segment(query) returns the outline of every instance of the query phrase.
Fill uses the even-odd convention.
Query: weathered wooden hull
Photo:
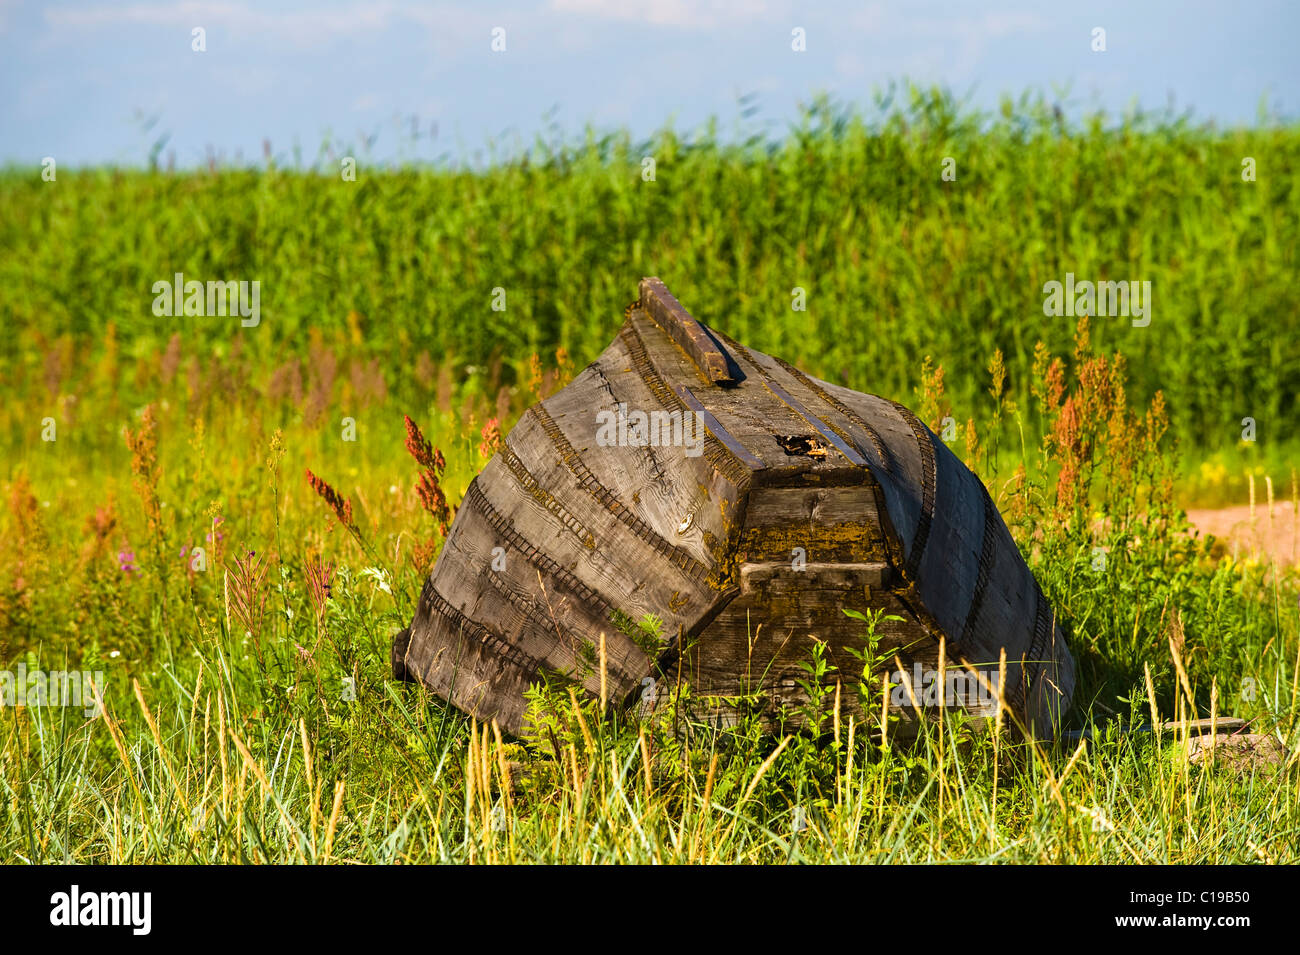
[[[771,714],[801,706],[806,675],[799,667],[820,640],[845,681],[862,669],[848,649],[863,647],[863,625],[841,611],[881,608],[902,619],[881,622],[882,643],[910,674],[937,669],[941,636],[949,666],[965,660],[995,682],[1001,652],[1008,661],[1004,698],[1034,734],[1049,737],[1071,701],[1074,664],[1049,606],[982,483],[903,405],[813,379],[779,359],[752,351],[695,322],[656,279],[647,279],[615,342],[566,388],[528,410],[466,494],[440,557],[424,586],[413,622],[394,646],[394,673],[421,681],[465,711],[518,734],[525,726],[525,691],[544,674],[564,675],[595,697],[602,677],[592,662],[604,634],[606,695],[616,706],[637,700],[650,679],[690,682],[693,697],[720,720],[734,716],[737,697],[755,694]],[[615,610],[636,620],[653,613],[663,620],[661,643],[649,647],[614,627]],[[890,708],[907,717],[917,712],[911,696]],[[641,431],[640,411],[657,427],[653,436]],[[982,711],[974,693],[967,708]]]

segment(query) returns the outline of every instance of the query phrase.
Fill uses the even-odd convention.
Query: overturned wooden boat
[[[562,678],[589,695],[629,707],[688,683],[692,700],[715,720],[734,719],[742,706],[759,706],[766,718],[795,718],[807,702],[805,664],[818,642],[835,669],[824,679],[848,684],[861,674],[864,625],[842,611],[883,610],[877,653],[903,664],[889,708],[914,726],[937,706],[959,705],[984,716],[995,711],[1000,656],[1007,660],[1001,697],[1033,735],[1051,737],[1071,699],[1075,667],[1053,613],[984,486],[914,414],[896,402],[818,381],[780,359],[748,349],[692,318],[658,279],[648,278],[613,344],[564,389],[529,409],[467,492],[409,627],[393,641],[394,676],[420,681],[460,708],[517,735],[527,726],[526,693],[532,683]],[[625,625],[649,615],[663,621],[655,636]],[[856,706],[856,693],[845,692],[841,706]]]

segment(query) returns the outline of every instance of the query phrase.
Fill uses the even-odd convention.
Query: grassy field
[[[779,146],[609,136],[485,170],[366,170],[347,183],[331,168],[168,172],[11,170],[0,175],[0,305],[14,330],[0,342],[4,503],[0,532],[0,671],[102,671],[104,708],[27,706],[0,711],[0,860],[40,862],[802,861],[1297,862],[1300,711],[1300,586],[1295,569],[1229,553],[1187,530],[1188,493],[1238,499],[1255,473],[1261,522],[1297,494],[1292,420],[1300,391],[1296,177],[1300,129],[1215,132],[1167,119],[1063,129],[1044,107],[1024,103],[983,122],[923,93],[875,121],[818,108]],[[504,740],[413,686],[388,680],[389,641],[407,622],[451,510],[520,412],[606,346],[641,275],[658,273],[704,321],[832,380],[906,401],[935,429],[954,418],[953,448],[984,478],[1067,631],[1080,673],[1070,727],[1098,726],[1095,739],[1038,746],[952,716],[910,749],[881,744],[881,724],[825,715],[814,733],[713,730],[692,719],[689,696],[663,700],[652,718],[601,720],[593,703],[538,695],[546,738]],[[1152,323],[1043,316],[1042,285],[1065,275],[1152,281]],[[156,318],[151,285],[174,275],[262,282],[261,324],[246,328],[230,317]],[[1241,716],[1284,749],[1277,763],[1192,758],[1177,732],[1118,734],[1117,726],[1211,716]],[[433,495],[405,448],[407,414],[446,458]],[[880,681],[842,673],[845,690],[879,701]],[[957,158],[957,181],[940,180],[942,157]],[[808,312],[791,311],[793,287],[807,289]],[[1241,442],[1243,416],[1258,421],[1257,441]],[[1258,180],[1242,182],[1242,157],[1257,159]],[[643,181],[641,156],[656,157],[656,181]]]

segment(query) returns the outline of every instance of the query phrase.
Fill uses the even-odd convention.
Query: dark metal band
[[[508,543],[533,566],[549,576],[584,603],[599,608],[604,618],[612,615],[612,608],[600,594],[564,568],[516,531],[507,519],[494,509],[476,482],[471,482],[463,501],[479,512],[501,539]]]
[[[996,552],[998,521],[997,509],[982,482],[975,478],[982,493],[983,505],[982,538],[976,583],[961,634],[954,645],[968,646],[986,596]]]
[[[426,607],[429,617],[435,614],[445,620],[455,633],[472,639],[493,654],[528,672],[537,672],[543,664],[480,623],[469,618],[456,608],[434,587],[431,579],[426,579],[421,595],[420,604]]]
[[[709,567],[662,537],[628,508],[607,488],[597,480],[543,404],[539,402],[528,411],[533,415],[580,486],[608,511],[632,530],[636,537],[650,547],[670,564],[683,572],[692,580],[703,583],[708,577]]]
[[[935,450],[930,432],[911,411],[897,402],[889,402],[912,430],[920,452],[922,471],[922,505],[912,545],[905,568],[908,579],[915,579],[923,556],[934,514],[936,491],[936,473]]]
[[[632,359],[635,370],[664,409],[685,414],[690,409],[674,390],[668,387],[650,359],[643,340],[635,328],[632,320],[624,324],[619,334]],[[715,469],[740,489],[747,489],[752,479],[753,469],[745,465],[729,447],[715,434],[710,432],[705,442],[704,457]]]
[[[788,374],[865,433],[887,473],[892,470],[892,460],[884,443],[877,432],[863,418],[824,389],[796,367],[782,359],[772,356],[773,360]]]
[[[577,537],[583,546],[589,550],[595,549],[595,540],[591,532],[548,491],[543,488],[507,442],[502,447],[500,454],[507,468],[523,490]]]

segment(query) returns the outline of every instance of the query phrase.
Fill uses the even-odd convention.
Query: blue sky
[[[940,83],[990,109],[1004,92],[1068,90],[1069,110],[1175,107],[1224,125],[1253,123],[1262,103],[1285,119],[1300,116],[1299,0],[1221,3],[1126,0],[1122,2],[826,2],[813,4],[768,0],[549,0],[533,3],[498,2],[422,3],[403,0],[318,0],[314,2],[91,0],[41,3],[0,0],[0,163],[37,164],[47,155],[66,165],[145,163],[151,144],[165,134],[179,166],[200,164],[211,149],[226,160],[260,161],[265,138],[283,160],[297,143],[310,163],[327,137],[349,146],[372,138],[371,158],[482,159],[490,142],[509,153],[554,123],[564,131],[625,126],[641,137],[670,122],[687,132],[715,114],[725,134],[739,121],[738,97],[749,94],[758,110],[745,127],[782,131],[799,103],[824,90],[847,102],[866,101],[874,87],[905,77],[925,84]],[[1091,30],[1106,29],[1106,52],[1091,51]],[[206,52],[192,51],[192,29],[206,30]],[[791,50],[791,30],[805,30],[807,51]],[[505,28],[505,52],[491,50],[493,28]]]

